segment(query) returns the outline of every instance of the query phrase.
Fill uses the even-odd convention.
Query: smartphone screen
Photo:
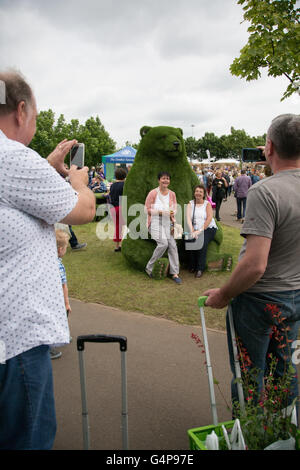
[[[70,166],[72,165],[76,165],[77,167],[82,168],[84,165],[84,144],[82,143],[78,143],[80,144],[75,144],[72,148],[70,152]]]
[[[261,149],[253,148],[243,148],[242,151],[242,161],[245,162],[253,162],[266,161],[265,157],[262,150]]]

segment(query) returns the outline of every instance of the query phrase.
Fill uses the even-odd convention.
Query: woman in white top
[[[204,186],[200,184],[194,188],[194,200],[190,201],[187,208],[187,222],[191,235],[197,240],[193,243],[188,243],[189,261],[189,271],[195,273],[195,277],[199,278],[201,277],[206,265],[206,257],[208,245],[214,238],[217,230],[217,226],[213,216],[213,212],[211,204],[206,199],[206,190]]]
[[[169,272],[173,279],[178,285],[182,282],[179,276],[179,259],[176,241],[172,235],[171,224],[175,224],[175,216],[177,204],[175,192],[171,191],[168,187],[170,183],[170,173],[161,171],[158,175],[158,187],[150,191],[145,202],[145,206],[148,216],[148,228],[152,238],[156,241],[157,245],[153,253],[151,258],[148,262],[145,269],[148,275],[152,278],[152,271],[155,264],[164,254],[168,249],[168,255],[170,266]]]

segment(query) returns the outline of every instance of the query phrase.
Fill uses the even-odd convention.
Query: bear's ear
[[[151,128],[150,126],[144,126],[140,129],[140,133],[141,137],[143,137],[148,133]]]
[[[182,136],[183,136],[183,130],[180,128],[178,128],[178,129]]]

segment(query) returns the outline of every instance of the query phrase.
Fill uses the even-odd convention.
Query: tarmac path
[[[190,449],[186,430],[212,423],[207,375],[204,355],[191,338],[191,333],[197,333],[201,338],[201,328],[196,326],[184,326],[168,320],[156,318],[133,312],[127,312],[97,304],[88,304],[75,300],[71,300],[72,312],[69,318],[73,340],[71,344],[61,348],[63,354],[61,358],[52,361],[54,381],[58,428],[54,449],[74,450],[83,448],[82,438],[80,385],[78,355],[76,344],[76,337],[83,334],[113,334],[126,336],[128,341],[127,365],[129,449],[134,450],[179,450]],[[84,354],[91,439],[91,449],[122,449],[121,424],[121,391],[120,352],[118,344],[97,344],[87,343]],[[221,388],[228,401],[231,376],[228,363],[226,333],[209,330],[208,337],[214,375],[220,383]],[[230,414],[219,392],[216,390],[219,419],[221,421],[230,419]]]
[[[221,223],[227,225],[239,228],[239,230],[242,226],[241,222],[237,221],[236,213],[237,211],[236,199],[232,193],[227,199],[227,201],[222,200],[222,203],[220,211],[220,215]]]

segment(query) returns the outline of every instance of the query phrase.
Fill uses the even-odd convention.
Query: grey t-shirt
[[[240,234],[244,236],[252,234],[272,239],[266,271],[256,284],[250,288],[247,292],[265,292],[293,290],[300,289],[300,169],[281,171],[272,176],[258,182],[248,190],[247,205],[245,221]],[[239,259],[241,259],[245,252],[247,240],[246,239],[241,250]]]

